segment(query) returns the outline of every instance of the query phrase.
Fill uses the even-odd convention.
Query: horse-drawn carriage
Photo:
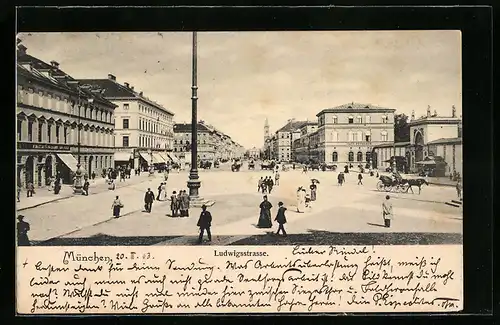
[[[407,193],[410,189],[414,194],[412,186],[417,186],[419,189],[419,195],[421,193],[421,189],[422,185],[430,185],[426,180],[422,178],[414,179],[394,179],[388,176],[381,175],[379,178],[380,181],[377,184],[377,190],[382,191],[391,192],[396,192]]]
[[[249,162],[248,164],[248,168],[250,171],[250,169],[254,170],[255,168],[255,163],[253,160]]]
[[[377,184],[377,190],[381,191],[392,192],[390,191],[397,192],[405,192],[408,190],[409,186],[406,180],[402,179],[399,179],[401,180],[390,178],[392,177],[382,175],[381,177],[380,175],[379,181]]]
[[[199,168],[206,169],[211,169],[212,165],[212,162],[207,160],[201,160],[199,163]]]
[[[241,165],[242,165],[240,161],[235,161],[231,166],[231,170],[232,172],[236,172],[240,171]]]
[[[272,162],[265,162],[261,163],[261,170],[273,170],[275,166],[276,165],[274,161],[270,161]]]

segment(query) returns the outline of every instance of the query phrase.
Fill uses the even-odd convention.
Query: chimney
[[[143,96],[143,91],[142,91],[138,94],[141,96]]]
[[[112,74],[108,74],[108,79],[115,81],[116,81],[116,76],[115,76]]]
[[[415,112],[416,111],[412,110],[411,117],[411,121],[415,120]]]
[[[129,85],[129,83],[128,82],[124,82],[125,87],[130,88]]]
[[[22,45],[24,44],[19,44],[17,48],[18,48],[18,50],[19,54],[24,55],[26,55],[26,50],[27,50],[26,46]]]
[[[430,105],[428,105],[427,110],[427,117],[431,117],[431,112]]]
[[[132,86],[130,87],[133,92],[134,90],[134,86]]]
[[[50,63],[53,67],[58,69],[59,67],[59,63],[57,61],[53,60],[51,61],[50,62]]]
[[[452,117],[455,118],[456,118],[456,109],[454,105],[452,107]]]

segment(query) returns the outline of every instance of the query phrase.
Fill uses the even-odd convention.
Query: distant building
[[[380,107],[368,104],[350,103],[323,110],[317,114],[318,120],[318,130],[314,137],[317,137],[317,143],[310,144],[312,155],[316,157],[319,162],[338,164],[351,164],[356,165],[360,164],[364,165],[371,162],[371,154],[373,146],[390,145],[394,142],[394,115],[395,109]]]
[[[306,122],[300,129],[300,138],[293,140],[292,150],[293,154],[292,161],[302,163],[317,162],[318,160],[317,150],[310,150],[312,149],[316,149],[319,142],[317,135],[317,131],[318,126],[317,122]]]
[[[254,147],[248,150],[248,158],[253,159],[258,159],[260,158],[261,150],[258,148]]]
[[[461,127],[462,123],[461,119],[456,116],[455,108],[453,106],[451,116],[438,116],[437,113],[431,114],[429,106],[426,115],[415,120],[413,113],[409,123],[410,131],[410,142],[401,143],[397,143],[393,146],[381,145],[374,147],[374,163],[376,167],[384,169],[391,165],[391,157],[396,156],[405,157],[406,169],[410,172],[417,172],[427,166],[432,167],[431,160],[443,161],[446,166],[444,170],[440,171],[441,176],[449,175],[455,172],[462,174],[462,142]],[[396,152],[393,151],[395,146]]]
[[[295,140],[301,138],[301,128],[311,123],[311,127],[314,123],[306,121],[296,121],[291,118],[286,125],[281,128],[277,130],[272,138],[271,145],[271,159],[289,162],[293,160],[293,154],[292,145]]]
[[[114,75],[109,74],[107,79],[83,79],[79,81],[91,90],[100,91],[105,98],[117,105],[115,112],[115,149],[114,160],[116,166],[129,166],[133,168],[141,167],[146,168],[151,165],[163,164],[172,160],[169,153],[173,148],[173,121],[174,113],[145,96],[142,91],[137,91],[127,82],[120,84]]]
[[[197,126],[198,138],[198,159],[203,160],[210,160],[210,161],[219,159],[224,160],[228,160],[238,158],[242,158],[244,154],[244,148],[239,144],[232,140],[230,136],[224,133],[203,121],[200,121]],[[174,132],[174,146],[173,151],[176,157],[189,163],[190,162],[186,157],[190,157],[191,147],[191,123],[176,123],[173,128]]]
[[[81,87],[78,81],[60,69],[58,62],[52,60],[50,64],[28,54],[24,45],[19,44],[17,54],[17,99],[16,104],[17,126],[17,181],[23,188],[31,181],[35,187],[45,187],[52,176],[60,176],[64,184],[72,184],[78,162],[89,177],[93,172],[100,176],[103,169],[113,167],[114,153],[114,110],[116,105],[103,97],[101,93]],[[80,147],[80,156],[78,156],[78,147]]]

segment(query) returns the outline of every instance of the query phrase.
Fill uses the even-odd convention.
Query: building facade
[[[304,163],[317,162],[319,160],[317,147],[318,143],[318,132],[318,127],[317,123],[313,122],[308,122],[300,128],[300,138],[293,141],[292,150],[292,161],[300,163]]]
[[[394,115],[395,109],[380,107],[367,104],[352,103],[322,110],[317,114],[318,120],[318,129],[316,137],[318,141],[312,146],[312,150],[317,157],[318,162],[323,162],[329,164],[365,164],[371,162],[371,153],[374,146],[385,145],[391,145],[394,141]]]
[[[114,158],[116,166],[128,166],[132,168],[146,168],[151,165],[163,164],[175,159],[172,154],[174,137],[173,128],[173,121],[174,113],[163,106],[146,97],[142,91],[137,91],[127,82],[120,84],[114,75],[109,74],[107,79],[83,79],[79,80],[87,89],[100,92],[105,98],[116,105],[115,114],[115,149]]]
[[[242,158],[244,154],[244,148],[240,145],[231,139],[231,137],[225,134],[203,121],[199,121],[197,127],[197,138],[198,159],[211,161],[218,160],[228,160]],[[173,128],[174,132],[173,151],[177,158],[188,163],[190,162],[191,142],[191,123],[176,123]]]
[[[254,147],[248,150],[248,158],[251,159],[259,159],[261,155],[261,150],[258,148]]]
[[[272,138],[271,151],[271,159],[286,162],[291,162],[293,159],[293,145],[294,141],[300,138],[302,133],[301,129],[303,126],[307,126],[310,123],[311,126],[315,125],[316,123],[304,121],[296,121],[292,119],[287,122],[287,124],[281,128],[277,130]]]
[[[64,184],[71,184],[79,162],[88,177],[94,172],[99,176],[104,169],[113,167],[114,157],[114,110],[116,105],[107,100],[98,92],[93,92],[82,87],[79,82],[61,70],[57,62],[53,61],[49,64],[28,54],[24,45],[19,44],[17,54],[17,103],[16,108],[17,122],[16,126],[17,140],[17,181],[23,188],[31,181],[36,187],[45,187],[52,176],[60,176]]]
[[[426,115],[416,119],[413,113],[409,123],[410,133],[410,142],[397,143],[393,146],[376,146],[373,153],[377,168],[388,168],[391,164],[390,160],[392,156],[405,157],[406,168],[409,172],[414,173],[418,172],[424,167],[421,163],[431,158],[438,158],[446,163],[446,167],[442,176],[447,176],[454,173],[462,173],[462,120],[456,116],[456,111],[453,106],[451,116],[439,116],[436,111],[432,114],[429,106]]]

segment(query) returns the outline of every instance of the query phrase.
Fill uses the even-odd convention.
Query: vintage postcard
[[[50,314],[247,313],[452,312],[463,310],[461,32],[452,30],[397,31],[179,32],[21,33],[17,35],[17,205],[16,296],[17,314],[30,315]]]

